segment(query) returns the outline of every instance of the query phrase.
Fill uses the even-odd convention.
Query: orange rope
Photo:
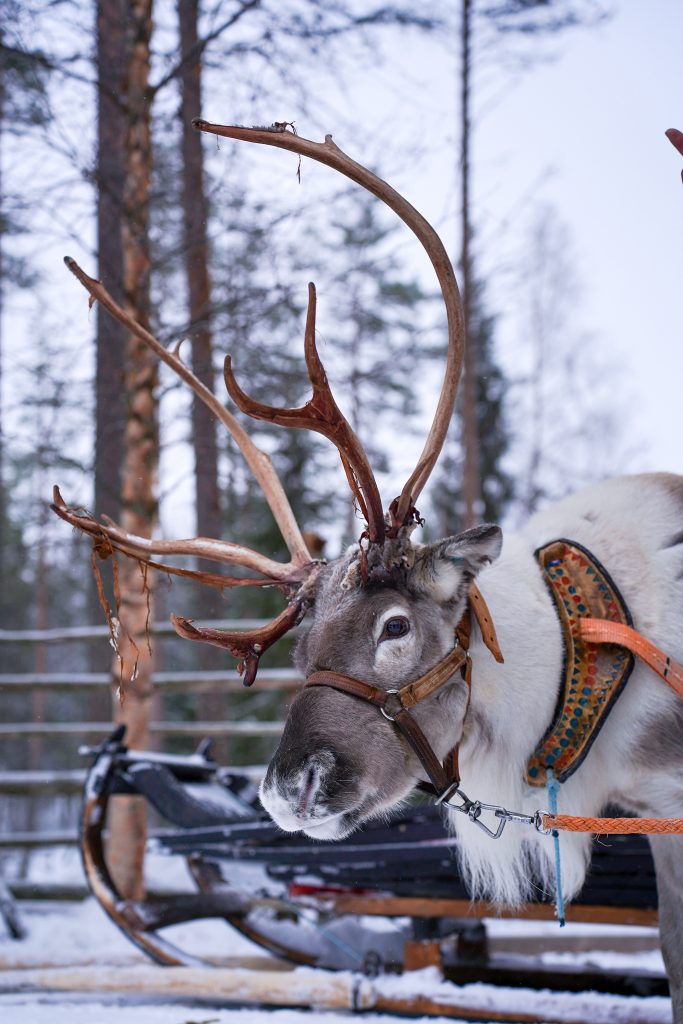
[[[607,818],[585,817],[544,813],[542,819],[544,828],[569,831],[588,832],[599,834],[655,834],[660,833],[679,834],[683,833],[683,818]]]
[[[683,668],[639,633],[623,624],[601,619],[583,618],[578,622],[583,640],[594,643],[612,643],[626,647],[642,660],[665,681],[679,696],[683,697]],[[605,818],[585,817],[544,813],[542,819],[544,828],[551,829],[602,834],[683,834],[683,818]]]

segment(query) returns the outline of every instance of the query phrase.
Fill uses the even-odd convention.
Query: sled
[[[88,885],[107,914],[133,943],[159,964],[171,966],[221,966],[220,951],[209,961],[179,947],[162,932],[171,925],[217,917],[276,956],[305,967],[357,971],[370,976],[436,964],[447,978],[462,984],[475,981],[652,995],[668,993],[665,977],[652,971],[626,977],[615,972],[569,966],[544,970],[540,962],[513,956],[489,955],[483,918],[501,916],[490,904],[471,900],[457,871],[456,839],[445,830],[441,811],[431,803],[414,804],[385,824],[368,826],[341,841],[328,843],[282,832],[261,810],[255,785],[245,773],[216,764],[204,742],[192,756],[175,756],[126,749],[122,726],[98,747],[83,751],[93,758],[85,783],[81,828],[81,848]],[[657,900],[654,871],[647,842],[640,836],[616,836],[596,843],[588,879],[578,899],[567,909],[569,921],[648,925],[657,924]],[[157,852],[184,857],[197,890],[137,901],[121,898],[105,858],[109,802],[123,795],[141,795],[165,826],[152,831],[148,846]],[[506,916],[553,920],[554,909],[550,896],[507,912]]]

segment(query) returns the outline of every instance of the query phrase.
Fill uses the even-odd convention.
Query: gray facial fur
[[[333,670],[385,688],[396,688],[422,675],[442,658],[454,644],[454,627],[462,614],[470,584],[477,571],[500,551],[500,531],[495,527],[482,527],[431,546],[412,545],[407,537],[384,546],[382,557],[368,563],[367,580],[363,580],[356,548],[320,571],[309,626],[294,652],[295,665],[305,678],[320,670]],[[394,727],[372,704],[324,686],[303,689],[292,702],[280,745],[271,762],[261,788],[262,801],[277,823],[287,831],[300,830],[320,838],[340,838],[366,819],[379,816],[401,801],[424,775],[418,759]],[[443,759],[457,737],[452,734],[453,708],[464,714],[466,691],[460,675],[412,712],[428,736],[438,756]],[[409,622],[409,632],[404,638],[380,640],[383,621],[398,616]]]

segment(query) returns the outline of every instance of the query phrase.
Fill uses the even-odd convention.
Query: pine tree
[[[457,413],[460,420],[460,458],[453,448],[456,443],[452,438],[442,465],[437,500],[441,513],[442,529],[467,528],[483,517],[500,519],[514,494],[512,479],[497,464],[509,444],[503,407],[505,384],[502,370],[495,366],[492,334],[496,321],[486,314],[482,280],[478,279],[473,249],[474,221],[472,210],[472,176],[471,143],[473,131],[472,99],[473,75],[478,38],[483,30],[498,37],[497,53],[502,39],[533,39],[579,26],[592,25],[606,17],[605,5],[593,0],[461,0],[458,34],[460,50],[459,99],[460,105],[460,197],[461,239],[459,263],[466,336],[465,357]],[[456,472],[462,477],[462,492],[452,484]],[[522,57],[522,67],[532,63],[533,54],[529,52]],[[485,375],[486,381],[479,380],[477,375]]]
[[[476,280],[472,289],[472,305],[470,313],[470,329],[474,344],[475,411],[479,441],[479,464],[481,471],[481,491],[476,510],[479,521],[500,522],[515,493],[514,480],[505,467],[504,458],[511,442],[511,436],[507,410],[507,394],[510,386],[498,362],[495,351],[495,317],[487,311],[484,285]],[[436,512],[437,531],[442,537],[456,533],[466,527],[466,505],[462,487],[463,473],[463,454],[460,430],[460,398],[440,462],[439,476],[433,494],[433,501]]]
[[[43,127],[49,118],[47,95],[48,68],[43,54],[27,45],[23,30],[21,4],[7,0],[0,12],[0,170],[8,137]],[[14,204],[8,199],[4,182],[0,177],[0,382],[2,381],[3,347],[2,324],[6,294],[9,288],[28,288],[36,282],[25,260],[6,251],[5,238],[22,233],[21,203]],[[4,411],[0,404],[0,580],[20,580],[12,571],[17,545],[21,549],[20,532],[10,510],[4,435]],[[10,610],[6,601],[0,611],[7,614]],[[19,600],[16,607],[24,607]]]

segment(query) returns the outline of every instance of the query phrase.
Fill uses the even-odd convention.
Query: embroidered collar
[[[580,634],[579,619],[589,617],[605,619],[631,626],[632,622],[628,608],[609,574],[592,554],[576,542],[560,539],[537,550],[536,555],[546,583],[554,600],[562,628],[565,652],[563,678],[554,718],[547,732],[536,748],[527,765],[527,781],[534,786],[545,785],[549,767],[558,781],[563,782],[580,766],[632,671],[634,659],[632,654],[622,646],[586,642]]]

